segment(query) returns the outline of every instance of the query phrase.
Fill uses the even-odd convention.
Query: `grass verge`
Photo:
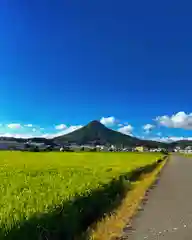
[[[181,155],[188,158],[192,158],[192,154],[188,153],[182,153]]]
[[[144,198],[146,192],[155,181],[160,173],[165,164],[167,159],[165,159],[151,172],[145,173],[141,175],[138,181],[132,183],[132,190],[127,192],[127,193],[121,204],[117,209],[117,210],[110,215],[105,217],[94,226],[94,228],[89,231],[89,239],[96,240],[110,240],[119,239],[122,233],[122,229],[129,223],[135,214],[140,204]]]

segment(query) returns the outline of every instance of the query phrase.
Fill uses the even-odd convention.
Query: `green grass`
[[[157,153],[63,153],[40,153],[18,152],[4,152],[0,152],[0,239],[16,239],[17,236],[21,239],[46,239],[44,235],[49,239],[60,239],[59,231],[65,228],[63,218],[69,222],[75,224],[74,221],[80,212],[86,210],[73,207],[75,199],[78,199],[78,203],[85,208],[91,203],[88,200],[94,191],[99,191],[113,180],[117,180],[119,176],[131,173],[136,168],[154,163],[162,155]],[[103,201],[97,193],[96,207],[98,201]],[[115,192],[114,185],[110,185],[113,187],[109,190]]]
[[[185,157],[192,158],[192,154],[188,153],[189,154],[185,153],[183,153],[181,154]]]

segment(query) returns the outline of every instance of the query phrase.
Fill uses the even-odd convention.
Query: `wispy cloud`
[[[26,124],[23,126],[31,128],[32,126],[33,128],[33,124]]]
[[[147,133],[150,133],[152,130],[153,128],[154,130],[155,126],[151,124],[147,124],[143,126],[143,130]]]
[[[67,126],[64,124],[59,124],[61,125],[57,125],[56,124],[55,129],[60,130],[67,129]]]
[[[68,127],[67,126],[63,124],[59,125],[59,127],[55,130],[61,130],[58,132],[52,132],[48,131],[47,133],[42,133],[41,131],[46,129],[37,127],[37,128],[34,127],[27,130],[28,127],[22,127],[22,124],[12,123],[11,124],[7,124],[7,126],[9,129],[16,130],[16,133],[15,131],[11,131],[9,132],[7,128],[3,129],[3,133],[1,130],[0,136],[3,137],[25,138],[24,139],[36,137],[52,138],[64,135],[74,131],[84,126],[81,125],[72,125]],[[32,126],[34,126],[33,124]]]
[[[10,123],[12,124],[7,124],[7,127],[11,129],[17,129],[21,128],[21,124],[19,123]]]
[[[3,133],[5,134],[0,134],[1,137],[8,137],[21,138],[25,139],[35,137],[33,135],[27,134],[17,134],[7,133]],[[39,135],[38,137],[40,137]]]
[[[186,137],[178,136],[180,137],[176,136],[172,136],[170,137],[153,137],[148,140],[150,140],[162,142],[168,142],[166,143],[173,142],[183,140],[187,140],[191,141],[192,139],[192,137]]]
[[[43,134],[42,137],[49,138],[59,137],[60,136],[65,135],[79,129],[83,127],[82,125],[73,125],[75,126],[71,126],[57,133],[53,133]]]

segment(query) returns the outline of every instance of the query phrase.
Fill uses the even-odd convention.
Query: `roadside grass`
[[[60,153],[40,153],[18,152],[10,152],[2,151],[0,154],[0,200],[0,239],[21,239],[35,240],[52,239],[79,239],[91,224],[119,206],[122,200],[125,196],[130,186],[127,181],[132,175],[135,169],[148,165],[152,166],[162,155],[158,153]]]
[[[192,154],[183,153],[182,156],[189,158],[192,158]]]
[[[181,152],[179,153],[177,154],[183,157],[192,158],[192,154],[183,152]]]
[[[131,229],[131,222],[133,217],[135,216],[142,201],[146,201],[147,199],[146,194],[148,190],[157,179],[159,174],[166,163],[166,160],[164,160],[152,171],[148,173],[145,173],[140,176],[136,182],[131,182],[131,191],[128,191],[125,196],[118,208],[111,214],[108,215],[101,220],[96,224],[95,224],[93,228],[89,230],[89,235],[91,240],[113,240],[122,239],[124,228],[127,232],[127,229]]]

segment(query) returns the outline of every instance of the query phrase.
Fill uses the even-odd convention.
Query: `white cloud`
[[[118,129],[118,131],[124,134],[128,135],[132,135],[133,127],[134,126],[131,126],[130,124],[126,126],[124,126]]]
[[[151,124],[147,124],[143,126],[143,130],[147,133],[149,133],[153,128],[154,130],[155,126]]]
[[[119,122],[118,127],[123,127],[124,125],[120,123]]]
[[[21,133],[19,134],[6,132],[4,133],[0,133],[0,136],[3,137],[8,137],[21,138],[25,138],[23,139],[38,137],[36,138],[41,137],[48,138],[48,139],[64,135],[74,131],[83,127],[82,125],[74,125],[76,126],[71,126],[63,130],[58,132],[59,133],[49,133],[43,134],[38,131],[38,129],[33,128],[32,131],[34,133]]]
[[[67,126],[65,124],[61,124],[56,126],[55,125],[55,129],[60,130],[67,129]]]
[[[25,139],[35,137],[33,135],[27,134],[18,134],[4,133],[5,134],[0,134],[0,137],[9,137],[20,138],[24,138]],[[39,135],[38,137],[40,137]]]
[[[169,138],[167,137],[154,137],[147,139],[145,137],[145,140],[150,140],[160,142],[170,142]]]
[[[34,126],[31,124],[27,124],[23,126],[28,127],[30,128]]]
[[[17,129],[21,128],[21,124],[17,123],[10,123],[12,124],[7,124],[7,127],[11,129]]]
[[[79,129],[83,127],[82,125],[74,125],[76,126],[71,126],[65,129],[64,130],[57,133],[43,134],[42,137],[49,138],[49,139],[51,138],[58,137],[64,135],[65,135]]]
[[[157,117],[155,120],[162,126],[164,126],[170,128],[180,128],[190,130],[192,130],[192,113],[188,114],[187,114],[184,112],[179,112],[174,115],[170,116],[168,116],[166,115]]]
[[[100,121],[100,122],[105,125],[108,126],[112,126],[116,124],[117,123],[117,119],[116,121],[115,117],[111,116],[112,117],[106,117],[108,118],[102,117]]]
[[[64,135],[79,129],[83,127],[82,125],[74,125],[76,126],[71,126],[61,132],[60,133],[60,134]]]

